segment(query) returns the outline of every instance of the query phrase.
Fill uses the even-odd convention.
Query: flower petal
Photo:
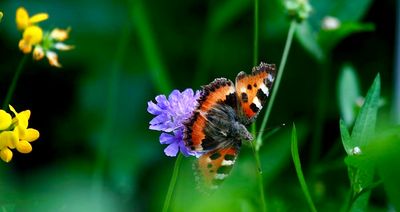
[[[33,55],[33,59],[35,60],[39,60],[43,59],[44,55],[45,56],[43,48],[39,45],[38,45],[34,48]]]
[[[43,30],[39,27],[34,25],[26,28],[23,33],[23,40],[24,40],[32,45],[35,45],[41,42],[43,38]]]
[[[162,112],[162,110],[158,105],[151,101],[149,101],[148,104],[147,110],[150,114],[157,115],[161,114]]]
[[[25,54],[27,54],[31,52],[32,51],[32,47],[31,43],[23,39],[21,39],[18,44],[19,49]]]
[[[25,153],[23,154],[30,153],[32,151],[32,147],[30,143],[28,141],[24,140],[20,140],[17,144],[16,149],[21,153]]]
[[[25,132],[25,134],[23,138],[21,136],[20,139],[28,140],[26,141],[31,142],[32,142],[38,139],[40,135],[39,131],[35,129],[31,128],[28,128]]]
[[[56,42],[58,43],[55,43],[53,47],[58,50],[62,51],[66,51],[70,50],[74,48],[74,46],[65,44],[61,42]]]
[[[29,142],[24,140],[20,140],[17,144],[17,147],[16,145],[18,152],[26,154],[32,152],[32,146]]]
[[[31,112],[29,111],[31,110],[27,110],[23,111],[17,114],[16,115],[13,120],[13,123],[18,124],[16,125],[22,129],[27,129]]]
[[[4,131],[0,133],[0,148],[8,147],[11,148],[15,148],[16,145],[19,139],[18,134],[13,131]]]
[[[4,148],[0,150],[0,156],[2,160],[8,163],[10,161],[11,161],[13,154],[11,150],[7,148]]]
[[[47,20],[49,16],[47,13],[40,13],[33,15],[29,20],[30,24],[34,24]]]
[[[57,53],[56,53],[52,51],[47,51],[46,54],[46,58],[47,56],[50,65],[56,67],[60,68],[62,67],[60,63],[58,61],[58,57]]]
[[[164,149],[164,152],[167,156],[174,157],[176,156],[179,150],[179,146],[178,143],[174,142],[176,143],[173,143],[168,146]]]
[[[176,142],[178,141],[175,136],[168,133],[162,133],[160,136],[160,143],[163,144],[172,144],[170,143]]]
[[[157,101],[157,105],[162,109],[164,109],[162,110],[168,109],[169,105],[169,103],[165,95],[160,95],[156,96],[155,100]]]
[[[50,34],[50,37],[54,39],[54,40],[61,41],[61,42],[69,38],[68,37],[68,36],[70,29],[63,30],[63,29],[56,28],[52,30]]]
[[[13,106],[9,105],[9,109],[13,112],[16,117],[18,114]]]
[[[9,128],[12,123],[12,119],[11,115],[6,112],[7,111],[1,110],[0,111],[0,130],[4,130],[8,128]]]
[[[29,15],[25,8],[21,7],[19,7],[16,12],[16,20],[17,28],[20,30],[22,30],[29,26]]]
[[[195,154],[193,152],[189,151],[189,149],[182,143],[180,143],[179,146],[180,151],[183,155],[187,157],[188,156],[194,156]]]

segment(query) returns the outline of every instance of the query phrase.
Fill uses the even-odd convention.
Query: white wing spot
[[[229,166],[233,165],[234,161],[228,160],[223,160],[221,165],[224,166]]]
[[[235,92],[235,91],[234,87],[230,87],[230,89],[228,91],[228,95]]]
[[[241,87],[240,90],[241,93],[246,93],[247,91],[246,87]]]
[[[271,74],[268,74],[268,77],[267,77],[270,82],[273,82],[274,80],[274,79]]]
[[[262,107],[261,103],[258,98],[259,97],[254,97],[253,102],[257,107],[257,108],[261,109]]]
[[[263,82],[260,87],[260,88],[266,96],[269,96],[269,91],[268,86],[267,88]]]

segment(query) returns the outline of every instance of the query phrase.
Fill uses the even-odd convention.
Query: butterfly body
[[[192,116],[185,124],[184,139],[185,145],[192,151],[202,154],[196,164],[199,180],[209,188],[216,188],[229,174],[231,169],[234,164],[238,154],[243,140],[250,141],[253,137],[246,127],[254,121],[265,103],[275,77],[275,66],[266,63],[262,63],[258,66],[253,68],[252,73],[248,75],[241,71],[236,78],[236,83],[224,78],[217,78],[208,85],[204,86],[197,107]]]

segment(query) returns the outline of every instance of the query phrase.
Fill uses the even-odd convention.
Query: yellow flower
[[[10,110],[14,113],[15,117],[11,119],[11,116],[3,110],[0,110],[0,126],[3,128],[0,128],[0,157],[3,161],[8,162],[12,159],[13,154],[11,149],[15,149],[21,153],[28,153],[32,151],[32,147],[30,143],[38,139],[40,135],[38,130],[32,128],[28,128],[29,120],[31,112],[27,110],[17,113],[14,108],[10,104]]]
[[[17,9],[16,16],[16,21],[18,29],[23,30],[23,35],[21,39],[18,44],[19,48],[23,53],[28,54],[33,51],[32,55],[34,60],[41,60],[46,56],[48,60],[50,65],[60,68],[61,66],[58,60],[58,53],[54,50],[65,51],[70,50],[74,48],[73,46],[63,43],[69,36],[70,28],[66,29],[55,28],[50,31],[43,31],[43,29],[36,24],[49,18],[47,13],[40,13],[30,17],[28,13],[25,8],[21,7]]]
[[[18,141],[15,146],[18,151],[22,153],[28,153],[32,151],[32,147],[29,142],[33,142],[39,138],[39,131],[36,131],[38,130],[32,128],[28,128],[28,122],[31,113],[30,110],[26,110],[19,113],[16,112],[14,108],[10,105],[10,110],[16,115],[13,119],[13,123],[15,124],[14,132],[18,137]]]
[[[40,13],[36,14],[31,17],[29,17],[29,15],[26,9],[22,7],[19,7],[16,12],[16,21],[17,27],[19,30],[23,30],[27,28],[28,27],[43,21],[48,19],[48,14],[46,13]]]
[[[32,50],[32,46],[39,44],[43,39],[43,31],[40,27],[36,26],[28,26],[23,33],[23,37],[20,41],[19,43],[19,47],[22,52],[26,54],[30,53]]]
[[[2,20],[3,14],[0,10],[0,22]]]

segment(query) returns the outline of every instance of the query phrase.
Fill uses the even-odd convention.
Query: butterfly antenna
[[[258,134],[258,133],[266,131],[267,132],[265,136],[263,136],[263,140],[268,138],[283,128],[286,127],[286,123],[281,123],[280,125],[273,127],[268,128],[262,131],[257,131],[256,134]]]

